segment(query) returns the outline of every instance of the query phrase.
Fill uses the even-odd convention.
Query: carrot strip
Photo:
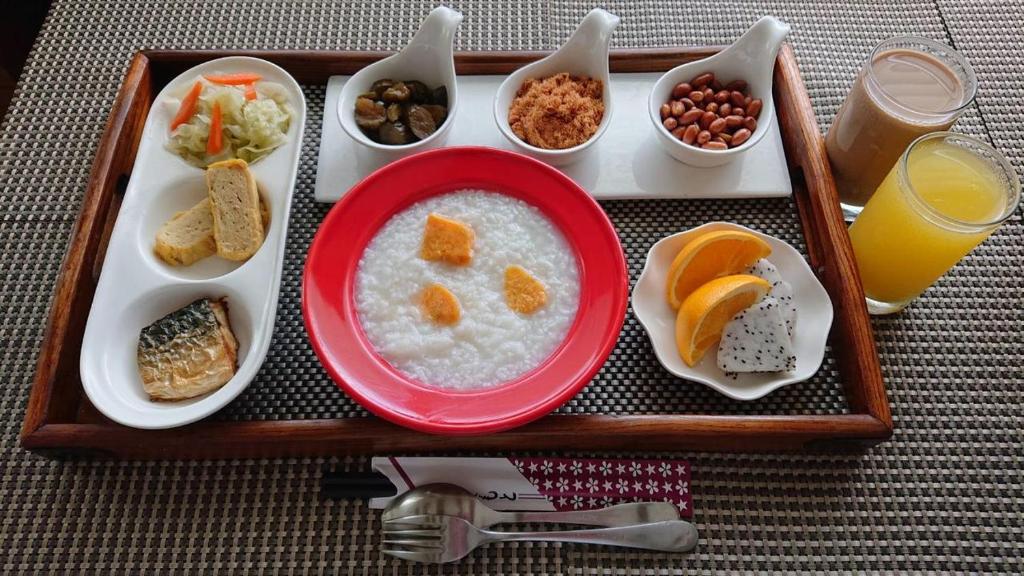
[[[216,155],[221,152],[222,144],[222,117],[219,102],[214,102],[211,114],[211,121],[206,150],[207,154],[211,156]]]
[[[202,83],[197,81],[182,100],[178,110],[170,126],[170,130],[172,131],[182,124],[187,122],[195,112],[199,96],[202,90]]]
[[[254,82],[245,85],[245,99],[251,101],[257,99],[257,94]]]
[[[240,85],[253,83],[261,79],[262,75],[251,73],[238,73],[234,74],[214,75],[206,75],[204,76],[208,81],[219,84],[232,85]]]

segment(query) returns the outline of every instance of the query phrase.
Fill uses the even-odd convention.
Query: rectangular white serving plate
[[[677,161],[664,152],[656,140],[653,126],[647,114],[649,91],[661,73],[619,73],[611,75],[614,113],[608,129],[586,156],[577,163],[559,168],[597,199],[656,199],[689,198],[739,199],[790,196],[792,189],[777,119],[772,116],[770,129],[760,142],[732,163],[712,168],[697,168]],[[314,199],[320,202],[336,202],[353,186],[386,162],[370,153],[348,136],[341,127],[337,111],[339,94],[349,76],[331,76],[327,86]],[[498,75],[458,76],[460,104],[446,146],[476,145],[515,150],[498,130],[493,115],[493,98],[505,76]]]
[[[302,89],[286,71],[268,61],[237,56],[207,61],[177,76],[157,95],[147,117],[131,176],[111,235],[85,329],[80,357],[80,372],[84,388],[91,402],[107,417],[123,425],[147,429],[171,428],[194,422],[222,408],[245,389],[257,373],[269,349],[276,313],[291,203],[302,146],[306,107]],[[205,170],[190,165],[165,147],[170,123],[184,95],[200,75],[253,72],[278,85],[292,106],[293,115],[285,143],[250,168],[271,216],[264,243],[246,262],[230,262],[213,255],[190,266],[170,267],[152,253],[158,227],[178,212],[190,208],[206,196]],[[202,297],[227,298],[230,324],[238,342],[238,369],[230,381],[217,390],[186,400],[162,402],[151,401],[143,388],[135,356],[141,330],[166,315]],[[268,89],[260,83],[257,90]]]

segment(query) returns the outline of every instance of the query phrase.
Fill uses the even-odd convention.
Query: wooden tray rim
[[[51,456],[204,459],[324,455],[336,453],[437,452],[438,437],[417,433],[374,418],[244,421],[204,421],[181,428],[153,431],[137,430],[110,423],[80,423],[50,417],[60,358],[69,353],[77,370],[79,349],[66,339],[85,319],[72,317],[74,299],[92,296],[89,277],[98,267],[85,265],[88,257],[104,250],[104,227],[117,207],[112,199],[123,174],[130,172],[138,139],[149,108],[154,67],[187,68],[209,59],[233,55],[257,56],[283,66],[300,82],[325,82],[326,76],[350,73],[390,53],[325,51],[143,50],[134,56],[119,91],[99,145],[80,212],[59,276],[21,434],[22,447]],[[443,451],[706,451],[745,452],[861,450],[891,437],[893,426],[871,328],[822,139],[792,48],[785,44],[779,55],[775,72],[776,106],[811,264],[831,295],[836,311],[832,345],[847,352],[836,353],[851,413],[836,415],[551,415],[526,426],[496,435],[445,437]],[[719,47],[613,50],[610,59],[613,72],[658,71],[715,53]],[[548,52],[457,52],[456,65],[459,74],[502,74],[544,56]]]

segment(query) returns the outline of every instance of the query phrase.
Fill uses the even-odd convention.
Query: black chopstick
[[[332,471],[326,470],[323,474],[321,485],[321,492],[324,497],[332,499],[367,499],[379,497],[387,497],[396,495],[397,491],[393,484],[384,475],[377,472],[358,472]]]

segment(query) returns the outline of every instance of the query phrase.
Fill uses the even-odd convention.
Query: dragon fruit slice
[[[747,273],[761,278],[769,282],[772,287],[767,296],[774,298],[778,301],[781,313],[786,326],[789,337],[793,337],[796,320],[797,310],[793,295],[794,294],[792,286],[782,278],[776,267],[766,259],[761,259],[748,269]]]
[[[771,262],[763,258],[747,269],[746,273],[759,277],[769,282],[773,287],[784,280],[775,266]]]
[[[771,372],[795,370],[796,360],[779,301],[769,295],[756,304],[738,314],[725,326],[718,350],[718,366],[727,373]]]

